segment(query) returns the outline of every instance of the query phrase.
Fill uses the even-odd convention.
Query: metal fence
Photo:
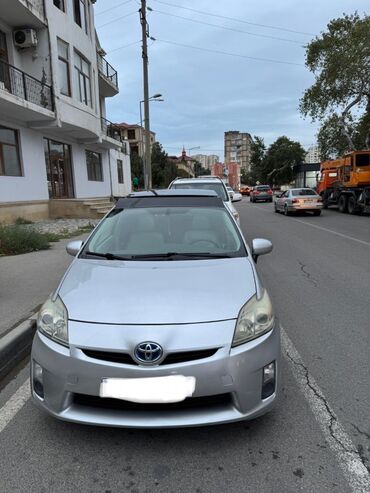
[[[108,120],[102,117],[101,118],[101,124],[103,133],[107,136],[116,140],[120,142],[122,142],[121,133],[121,129]]]
[[[97,55],[98,69],[101,74],[108,79],[118,88],[118,79],[117,72],[106,60],[102,55],[98,54]]]
[[[27,101],[49,110],[53,111],[54,107],[53,95],[51,86],[42,82],[0,59],[0,90],[4,90]]]

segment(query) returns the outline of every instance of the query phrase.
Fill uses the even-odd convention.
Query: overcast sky
[[[183,145],[186,149],[201,146],[190,153],[218,154],[223,161],[223,140],[225,130],[237,130],[260,136],[269,144],[283,134],[307,147],[315,142],[316,126],[300,116],[298,109],[299,100],[303,92],[312,83],[313,78],[304,65],[305,43],[324,30],[329,20],[357,10],[361,14],[369,10],[369,0],[266,0],[262,1],[234,0],[223,1],[207,0],[147,0],[147,5],[154,10],[148,13],[150,34],[157,41],[149,41],[149,94],[162,93],[165,102],[151,102],[150,111],[151,128],[169,154],[179,154]],[[107,100],[107,118],[113,122],[139,123],[139,101],[143,99],[141,45],[141,30],[138,11],[140,4],[139,0],[98,0],[95,6],[95,22],[100,41],[107,54],[107,60],[118,70],[120,94]],[[224,52],[240,56],[227,55],[219,52]]]

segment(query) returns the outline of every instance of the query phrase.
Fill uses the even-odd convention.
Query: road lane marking
[[[370,246],[370,242],[364,241],[342,233],[314,224],[301,220],[291,217],[290,219],[296,222],[302,223],[302,224],[310,226],[317,229],[325,231],[352,241],[368,246]],[[265,212],[271,213],[270,209],[265,208],[254,205],[253,204],[253,208],[256,208]]]
[[[327,400],[322,391],[308,370],[300,355],[289,337],[283,328],[281,328],[281,335],[283,354],[288,362],[300,390],[303,394],[314,416],[320,427],[331,450],[334,454],[343,472],[346,479],[354,493],[368,493],[370,490],[370,474],[362,461],[359,453],[352,441],[345,431]]]
[[[30,397],[30,382],[28,378],[23,384],[10,398],[4,405],[0,410],[0,434],[8,424],[22,408],[27,401]]]

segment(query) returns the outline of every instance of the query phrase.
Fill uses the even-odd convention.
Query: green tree
[[[311,41],[306,48],[306,65],[316,78],[314,84],[306,90],[300,102],[300,111],[305,117],[310,116],[313,121],[319,121],[321,125],[319,136],[320,145],[323,155],[334,152],[339,154],[344,150],[355,150],[370,146],[370,117],[366,116],[370,114],[370,16],[366,15],[362,17],[355,13],[330,21],[325,32]],[[325,137],[331,138],[329,144],[325,146]]]
[[[167,153],[163,150],[162,146],[159,142],[155,142],[152,147],[151,157],[152,169],[152,184],[154,188],[166,188],[170,183],[178,174],[177,166],[173,161],[169,159]]]
[[[301,163],[304,159],[305,155],[305,151],[299,142],[292,141],[287,136],[281,136],[269,147],[261,165],[260,182],[278,186],[288,184],[293,180],[294,176],[293,167]]]
[[[143,165],[143,161],[141,157],[136,153],[135,152],[131,154],[131,179],[132,181],[135,177],[139,179],[139,184],[138,188],[144,188],[144,184]]]
[[[194,163],[194,170],[195,176],[211,175],[211,171],[203,167],[200,162],[196,161]]]
[[[264,181],[262,175],[263,165],[265,157],[266,152],[266,148],[263,137],[254,136],[251,146],[251,167],[250,172],[246,172],[242,173],[242,182],[246,184],[250,184],[255,185],[257,181],[261,182]]]

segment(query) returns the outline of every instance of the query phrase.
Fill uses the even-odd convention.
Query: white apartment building
[[[196,154],[191,156],[193,157],[192,158],[199,162],[202,166],[204,168],[209,170],[213,164],[219,162],[219,156],[215,155]]]
[[[313,145],[309,147],[308,148],[305,159],[304,163],[319,163],[321,160],[320,152],[319,150],[319,146],[317,145]]]
[[[103,199],[126,194],[131,190],[129,150],[121,140],[120,132],[106,119],[105,98],[118,94],[118,82],[117,73],[106,61],[96,35],[94,24],[93,0],[0,0],[0,221],[11,221],[18,217],[37,219],[53,216],[72,216],[81,215],[88,205]]]

